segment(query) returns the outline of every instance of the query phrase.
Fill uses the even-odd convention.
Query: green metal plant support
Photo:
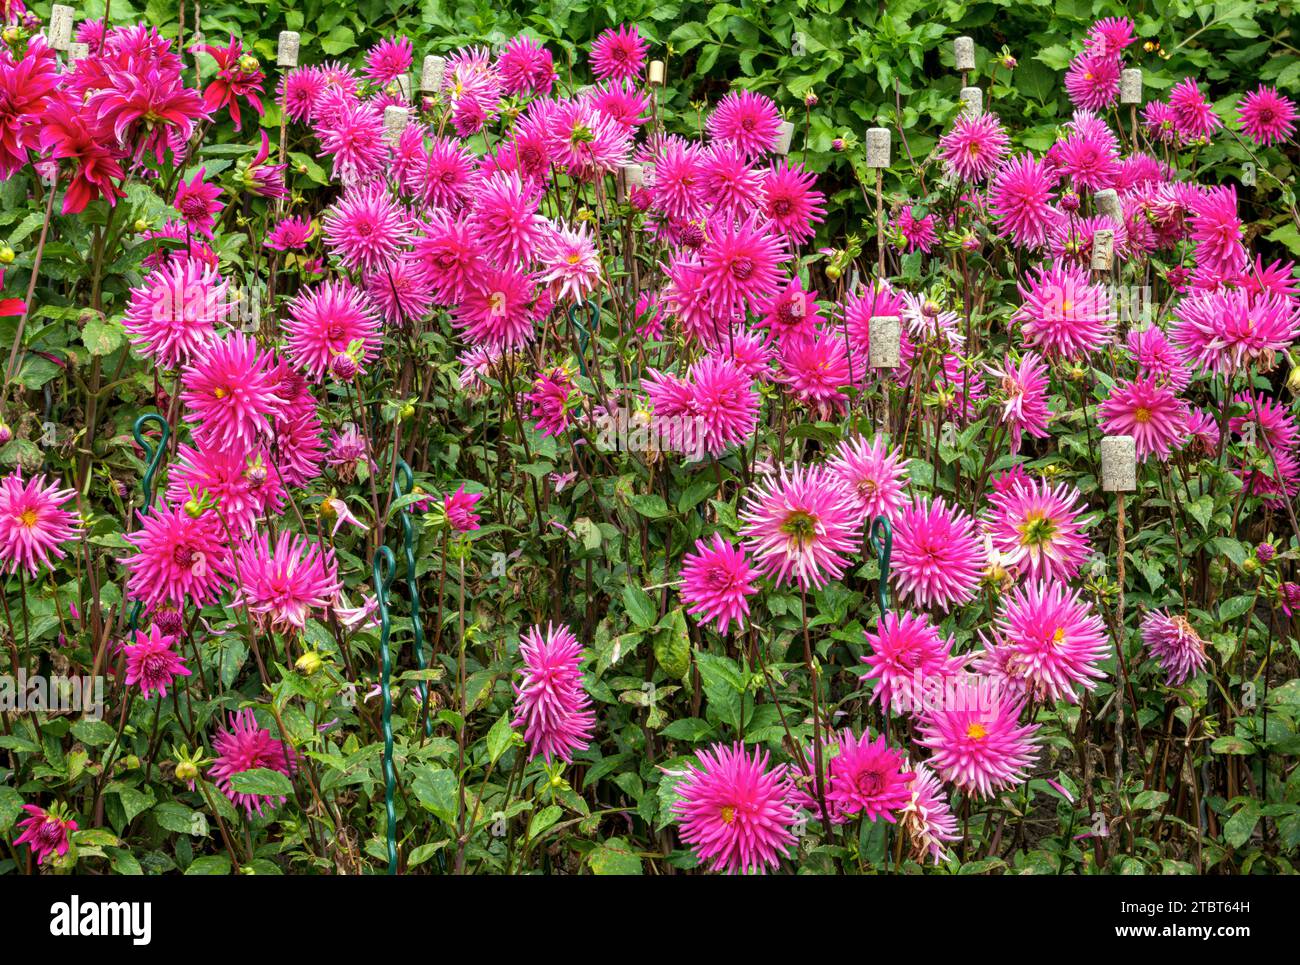
[[[414,529],[410,516],[410,506],[403,508],[401,519],[405,560],[407,571],[406,578],[411,604],[411,616],[415,656],[418,668],[422,671],[426,669],[427,663],[424,651],[424,639],[416,574]],[[398,499],[414,491],[414,480],[412,471],[406,461],[398,459],[394,482],[394,493]],[[432,736],[434,722],[428,717],[429,682],[421,680],[417,688],[425,722],[425,735]]]
[[[391,549],[386,545],[380,547],[374,559],[372,573],[380,619],[381,686],[382,704],[382,725],[384,741],[383,759],[387,832],[388,875],[396,874],[397,864],[395,798],[394,742],[392,724],[391,678],[392,664],[389,642],[390,636],[390,620],[387,597],[395,568],[395,561]]]
[[[155,478],[165,454],[170,434],[169,423],[158,413],[146,413],[135,420],[132,430],[133,438],[145,453],[145,470],[142,480],[141,486],[145,501],[140,513],[141,516],[148,515],[152,508],[155,494]],[[145,426],[150,423],[156,423],[160,429],[161,435],[156,450],[144,434]],[[138,621],[143,605],[142,601],[137,601],[133,606],[129,622],[131,632],[138,630]]]
[[[879,608],[879,617],[883,618],[890,608],[890,594],[888,581],[892,549],[892,527],[890,521],[881,514],[871,521],[867,535],[867,540],[878,561],[879,567],[879,576],[877,590],[877,600]]]

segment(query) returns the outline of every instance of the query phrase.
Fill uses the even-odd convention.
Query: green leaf
[[[23,801],[21,796],[16,789],[6,786],[0,786],[0,832],[6,832],[12,827],[14,822],[22,811]]]
[[[1233,848],[1240,848],[1251,836],[1260,818],[1260,805],[1258,801],[1249,800],[1224,823],[1224,838]]]
[[[657,616],[657,608],[643,589],[634,583],[629,582],[624,584],[622,595],[625,606],[629,616],[633,621],[635,625],[642,629],[649,629],[655,625]]]
[[[1252,743],[1236,736],[1226,735],[1218,738],[1211,745],[1210,749],[1213,754],[1226,754],[1247,755],[1255,753],[1256,749]]]
[[[179,834],[186,834],[196,837],[206,837],[209,833],[209,826],[205,815],[176,802],[163,802],[155,807],[153,814],[160,827]]]
[[[737,665],[728,658],[696,650],[695,661],[700,673],[701,681],[707,700],[707,710],[719,720],[738,730],[742,724],[742,703],[741,696],[744,691],[745,681]]]
[[[93,747],[106,745],[114,739],[115,733],[113,727],[101,720],[85,718],[74,723],[70,729],[73,736],[82,743]]]
[[[510,715],[507,713],[498,719],[491,728],[486,738],[490,761],[495,763],[505,751],[511,745],[513,734],[510,724]]]
[[[669,512],[667,505],[663,498],[657,494],[634,494],[628,497],[629,504],[639,513],[647,518],[656,519],[667,516]]]
[[[589,854],[588,860],[593,873],[597,875],[642,875],[642,860],[625,840],[619,837],[614,837],[602,842]]]
[[[654,639],[654,649],[656,660],[665,673],[676,679],[685,680],[690,668],[690,643],[686,620],[681,607],[672,610],[660,623]]]
[[[92,315],[86,322],[82,330],[82,342],[92,355],[101,356],[108,355],[115,351],[124,343],[125,331],[120,320]]]
[[[185,871],[185,875],[229,875],[231,871],[231,861],[226,855],[209,855],[196,858]]]
[[[231,777],[231,783],[234,789],[241,793],[277,798],[287,797],[293,793],[292,784],[285,775],[277,771],[265,768],[255,768],[237,773]]]
[[[1251,609],[1253,599],[1252,595],[1241,595],[1226,600],[1220,607],[1220,621],[1225,623],[1236,619],[1242,616]]]
[[[528,833],[529,840],[535,839],[546,830],[556,823],[564,812],[559,806],[551,805],[536,813],[531,820]]]
[[[417,773],[411,787],[418,801],[428,810],[451,826],[455,826],[458,810],[458,783],[453,772],[444,768],[422,767]]]

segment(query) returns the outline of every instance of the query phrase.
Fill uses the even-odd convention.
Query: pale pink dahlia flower
[[[727,873],[763,873],[776,866],[796,839],[791,829],[797,821],[792,783],[783,764],[769,770],[769,753],[756,747],[750,752],[738,743],[731,746],[717,744],[697,752],[697,761],[690,763],[686,776],[674,787],[679,798],[671,809],[679,821],[680,838],[710,870]]]
[[[794,582],[803,590],[823,587],[829,579],[840,579],[849,563],[847,556],[858,548],[858,513],[852,497],[839,480],[820,467],[807,468],[797,465],[791,470],[782,469],[779,476],[756,484],[748,495],[740,516],[747,549],[754,555],[760,572],[782,585]]]
[[[580,645],[567,626],[548,623],[544,637],[539,625],[530,628],[520,639],[520,654],[524,665],[519,669],[520,681],[515,686],[516,693],[514,727],[523,726],[531,760],[540,754],[548,763],[556,757],[571,763],[573,752],[587,749],[592,740],[595,717],[591,709],[591,699],[583,687]]]
[[[954,702],[964,705],[931,709],[918,724],[918,742],[933,753],[927,763],[943,779],[975,797],[990,797],[997,789],[1008,788],[1026,779],[1028,770],[1036,760],[1039,724],[1021,725],[1018,720],[1025,703],[1005,695],[995,683],[984,681],[970,685],[963,693],[965,699]]]
[[[1144,461],[1153,454],[1162,462],[1186,444],[1189,410],[1187,402],[1179,398],[1171,387],[1149,376],[1118,385],[1098,409],[1100,427],[1107,434],[1130,435],[1134,437],[1137,460]]]
[[[1014,588],[1003,598],[995,626],[996,642],[986,642],[986,653],[976,666],[1006,687],[1008,692],[1045,702],[1060,700],[1077,702],[1076,685],[1091,691],[1106,674],[1098,665],[1110,656],[1112,650],[1100,617],[1091,605],[1080,599],[1077,591],[1055,582],[1033,581]]]
[[[842,441],[827,465],[827,470],[841,481],[852,497],[860,512],[860,521],[864,522],[882,515],[893,521],[903,506],[909,477],[908,459],[903,458],[901,449],[890,446],[883,436],[877,436],[870,443],[862,436]]]
[[[1047,366],[1037,354],[1027,350],[1018,362],[1006,355],[1003,367],[988,366],[987,370],[994,377],[996,389],[1000,389],[1000,411],[997,420],[1008,429],[1010,436],[1009,451],[1013,454],[1020,453],[1024,432],[1035,438],[1048,438],[1047,425],[1053,414],[1048,405],[1047,394],[1049,383]]]
[[[1091,550],[1091,543],[1080,521],[1082,495],[1078,489],[1065,483],[1052,484],[1044,480],[1031,479],[993,494],[989,497],[990,507],[984,519],[984,527],[1003,565],[1030,579],[1069,581],[1078,575]]]
[[[241,544],[234,553],[240,584],[234,606],[246,605],[261,628],[289,633],[304,630],[308,616],[313,609],[321,610],[332,604],[341,586],[332,549],[323,550],[320,544],[301,535],[282,531],[272,544],[266,537],[256,537]]]
[[[65,555],[59,545],[75,536],[81,527],[78,514],[60,507],[76,495],[75,489],[59,489],[56,483],[47,483],[45,475],[38,475],[23,483],[21,468],[5,477],[0,483],[0,572],[14,573],[22,568],[35,578],[40,567],[53,567],[53,561]]]
[[[909,784],[910,801],[901,812],[901,824],[907,833],[913,858],[922,863],[928,858],[936,864],[947,858],[946,844],[960,839],[956,818],[952,812],[949,800],[938,777],[923,764],[910,765],[916,775]]]
[[[864,638],[871,652],[860,659],[868,668],[862,679],[876,682],[871,698],[892,712],[921,712],[926,695],[963,670],[964,659],[952,654],[953,636],[943,638],[927,614],[907,612],[900,614],[887,612],[880,620],[875,632],[864,630]]]

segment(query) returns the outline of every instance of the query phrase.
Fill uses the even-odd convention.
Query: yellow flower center
[[[214,394],[217,399],[223,399],[229,394],[227,389],[222,387],[218,387],[214,390]]]
[[[1135,410],[1133,417],[1136,422],[1141,423],[1148,423],[1151,419],[1151,411],[1144,407],[1140,407]]]
[[[18,514],[18,519],[21,525],[27,528],[33,528],[37,525],[38,517],[37,511],[31,507]]]
[[[1053,635],[1052,640],[1053,645],[1058,646],[1064,642],[1065,636],[1065,629],[1062,627],[1058,627]]]
[[[735,819],[735,807],[729,805],[723,807],[721,813],[722,820],[729,825],[733,823]]]
[[[980,722],[973,722],[968,725],[966,732],[966,736],[972,739],[979,740],[985,738],[988,733],[985,727]]]
[[[567,256],[566,260],[569,265],[576,265],[580,262],[581,258],[580,254],[576,253],[573,253]]]

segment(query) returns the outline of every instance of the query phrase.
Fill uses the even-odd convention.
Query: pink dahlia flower
[[[458,532],[463,533],[480,529],[480,516],[474,512],[475,506],[482,497],[482,493],[467,493],[463,485],[454,493],[444,494],[443,509],[450,526]]]
[[[173,203],[174,208],[178,211],[189,230],[212,239],[217,216],[225,207],[217,200],[222,193],[219,185],[205,183],[206,168],[200,168],[190,182],[180,181]]]
[[[1053,194],[1059,179],[1047,163],[1026,153],[1005,161],[993,176],[988,189],[988,201],[990,213],[1000,228],[1006,231],[1015,244],[1035,248],[1041,247],[1046,241],[1048,229],[1058,214],[1052,206]]]
[[[882,515],[893,521],[903,506],[909,477],[908,463],[899,448],[890,446],[881,435],[868,443],[865,436],[842,440],[827,466],[828,471],[840,481],[853,498],[860,512],[859,522],[863,523]]]
[[[232,535],[241,536],[251,533],[257,520],[265,516],[279,514],[285,505],[285,494],[281,480],[270,464],[270,454],[264,449],[249,451],[211,446],[196,448],[181,443],[175,461],[168,469],[167,498],[172,505],[183,506],[196,494],[206,494],[216,505],[216,515],[232,530]]]
[[[175,676],[190,676],[191,672],[185,665],[185,658],[173,649],[174,638],[162,636],[156,621],[147,633],[136,630],[133,643],[122,648],[126,658],[126,685],[139,684],[143,698],[149,699],[151,691],[164,698]]]
[[[569,400],[575,389],[571,376],[562,366],[541,374],[535,379],[531,391],[523,397],[532,404],[531,416],[537,420],[535,427],[543,436],[558,436],[564,433],[569,423]]]
[[[1166,461],[1171,453],[1182,448],[1186,441],[1189,411],[1187,403],[1178,397],[1169,385],[1158,383],[1154,377],[1142,377],[1118,385],[1100,406],[1098,412],[1100,426],[1105,433],[1134,436],[1137,460],[1144,461],[1153,454],[1161,461]]]
[[[1053,414],[1048,405],[1047,392],[1049,385],[1047,366],[1036,353],[1027,350],[1018,363],[1007,355],[1002,367],[989,366],[988,370],[1000,392],[1001,411],[998,416],[999,422],[1008,428],[1010,435],[1010,453],[1019,454],[1024,433],[1039,439],[1048,437],[1047,425]]]
[[[635,25],[623,25],[617,29],[609,28],[599,35],[591,45],[590,60],[593,73],[601,80],[611,78],[617,80],[638,78],[643,68],[648,47]]]
[[[815,236],[815,225],[824,222],[824,194],[814,188],[816,176],[798,163],[782,159],[773,163],[764,176],[762,213],[767,220],[769,228],[781,232],[793,246],[807,242]]]
[[[573,752],[587,749],[592,740],[595,717],[591,709],[591,699],[583,687],[580,645],[568,627],[548,623],[544,637],[539,626],[530,627],[520,640],[520,654],[524,665],[519,669],[520,681],[515,686],[516,693],[514,726],[524,726],[524,736],[529,748],[529,761],[540,755],[549,763],[556,757],[571,763]]]
[[[141,518],[141,528],[125,538],[135,546],[135,553],[119,560],[128,570],[127,595],[148,605],[170,603],[180,606],[190,603],[202,606],[216,599],[233,574],[225,532],[216,514],[210,511],[195,518],[180,507],[173,509],[157,509]]]
[[[906,612],[897,614],[888,611],[881,618],[875,632],[863,631],[870,653],[860,659],[868,668],[862,679],[876,682],[870,698],[893,712],[920,712],[928,695],[962,670],[964,660],[952,654],[953,636],[942,637],[927,614]]]
[[[975,797],[990,797],[997,789],[1008,788],[1025,779],[1037,756],[1038,724],[1021,725],[1018,720],[1025,703],[1003,694],[997,684],[979,680],[958,693],[953,706],[933,709],[924,716],[918,726],[918,742],[933,753],[927,763],[943,779]]]
[[[827,420],[847,409],[848,397],[842,390],[851,386],[851,367],[845,338],[841,332],[830,326],[824,326],[808,337],[785,340],[780,347],[779,357],[780,369],[779,381],[788,387],[792,396],[811,410],[819,420]],[[859,369],[865,369],[865,360],[859,359]]]
[[[1068,581],[1077,576],[1091,549],[1091,543],[1080,522],[1082,496],[1078,489],[1065,483],[1051,485],[1047,480],[1030,480],[989,495],[990,508],[984,520],[984,526],[1003,565],[1031,579]]]
[[[1110,316],[1110,300],[1105,288],[1092,282],[1085,270],[1058,262],[1050,267],[1034,269],[1024,285],[1017,285],[1023,303],[1012,319],[1020,324],[1027,344],[1052,357],[1080,360],[1101,348],[1110,337],[1113,326]]]
[[[504,94],[513,95],[536,94],[546,95],[551,92],[555,77],[555,70],[552,54],[545,46],[530,37],[520,35],[511,39],[502,50],[497,61],[497,70]]]
[[[412,42],[408,36],[400,35],[393,37],[384,38],[367,52],[366,60],[365,76],[377,85],[383,87],[410,71],[414,54]]]
[[[1218,291],[1198,291],[1184,298],[1175,309],[1176,320],[1171,330],[1172,340],[1187,358],[1204,370],[1225,375],[1235,374],[1253,364],[1271,369],[1277,352],[1286,350],[1300,332],[1300,314],[1284,297],[1273,294],[1254,296],[1242,289],[1226,289]]]
[[[979,585],[986,563],[986,556],[973,519],[959,509],[948,507],[941,496],[930,500],[918,496],[911,505],[903,508],[894,522],[891,579],[902,595],[918,606],[933,606],[945,612],[972,599]]]
[[[1185,78],[1172,88],[1169,95],[1168,102],[1173,111],[1175,129],[1184,142],[1207,139],[1222,126],[1223,122],[1214,111],[1212,106],[1195,81],[1190,78]]]
[[[755,157],[772,150],[777,144],[781,123],[776,105],[768,96],[745,90],[726,93],[707,120],[707,129],[711,138],[728,143],[749,157]]]
[[[833,811],[832,823],[846,823],[855,815],[861,814],[869,821],[884,820],[889,823],[896,823],[895,813],[907,805],[911,797],[908,786],[915,776],[914,772],[905,770],[906,760],[902,752],[889,747],[883,734],[872,742],[865,728],[860,737],[855,737],[850,729],[846,728],[840,732],[833,756],[828,763],[824,794],[829,811]]]
[[[133,345],[146,357],[169,369],[179,368],[190,362],[215,336],[215,325],[225,318],[227,285],[215,269],[194,258],[171,260],[147,276],[141,285],[131,290],[123,323]]]
[[[193,436],[200,445],[251,448],[271,431],[270,418],[284,401],[277,393],[271,357],[259,349],[253,339],[237,330],[220,340],[209,343],[183,371],[181,399],[185,403],[188,417],[195,423]]]
[[[964,181],[974,183],[982,180],[994,170],[1006,154],[1010,141],[997,115],[982,112],[979,116],[959,115],[951,130],[941,137],[937,150],[938,157],[944,162],[947,171]]]
[[[679,799],[672,805],[673,814],[678,818],[680,838],[710,870],[727,873],[762,873],[777,866],[781,858],[796,841],[792,828],[796,822],[792,782],[783,764],[769,770],[769,753],[756,747],[751,753],[738,743],[729,747],[721,743],[699,751],[675,789]]]
[[[742,526],[740,532],[746,539],[746,547],[755,557],[759,571],[781,585],[794,582],[803,590],[822,587],[831,579],[840,579],[848,565],[848,556],[858,548],[857,522],[859,514],[852,497],[839,480],[822,468],[797,465],[791,470],[782,469],[779,476],[756,484],[748,494],[741,514]]]
[[[296,772],[299,758],[292,747],[272,737],[271,732],[258,724],[251,708],[246,708],[230,716],[230,729],[218,732],[213,739],[213,747],[217,757],[208,772],[214,783],[236,806],[242,806],[250,818],[255,811],[261,817],[265,806],[285,803],[286,798],[240,792],[234,786],[232,780],[237,774],[256,769],[269,769],[291,777]]]
[[[1060,583],[1035,580],[1014,588],[1003,598],[995,626],[997,642],[986,643],[986,653],[977,665],[1013,693],[1044,702],[1059,700],[1077,702],[1076,685],[1091,691],[1106,674],[1098,665],[1113,652],[1100,617],[1077,593]]]
[[[356,371],[365,372],[364,366],[378,357],[381,343],[379,320],[370,301],[348,280],[334,280],[301,290],[289,303],[287,314],[282,323],[286,333],[286,346],[290,358],[312,381],[321,382],[339,355],[348,355],[356,364]]]
[[[689,614],[699,617],[706,624],[712,623],[719,634],[725,634],[732,622],[741,630],[749,613],[748,598],[758,592],[754,582],[757,575],[744,550],[730,544],[718,533],[714,533],[711,545],[700,539],[696,539],[695,550],[684,557],[681,572],[681,596]]]
[[[1258,89],[1243,96],[1237,105],[1238,117],[1243,131],[1258,147],[1286,141],[1294,133],[1298,114],[1296,104],[1289,98],[1278,93],[1276,89],[1262,84]]]
[[[0,481],[0,571],[13,574],[22,568],[35,578],[40,567],[53,567],[53,561],[65,555],[59,546],[76,535],[80,529],[78,514],[60,507],[77,495],[74,489],[59,489],[56,483],[47,483],[45,475],[37,475],[24,483],[20,468]]]
[[[466,291],[453,311],[453,324],[464,331],[464,336],[472,347],[482,347],[498,351],[521,347],[535,337],[533,306],[535,297],[532,277],[517,270],[490,268],[485,270],[481,278]]]
[[[1119,55],[1103,50],[1087,49],[1072,60],[1065,78],[1065,86],[1071,100],[1076,107],[1094,110],[1103,110],[1115,103],[1118,98],[1120,85],[1121,61]]]
[[[70,845],[69,832],[78,830],[77,821],[62,815],[57,809],[49,811],[35,805],[24,805],[23,809],[29,816],[16,822],[16,827],[21,828],[23,833],[14,840],[15,845],[28,844],[36,861],[38,866],[52,855],[62,856],[68,853]]]
[[[1153,658],[1158,660],[1167,677],[1167,687],[1178,687],[1200,673],[1207,663],[1206,644],[1184,615],[1172,615],[1162,609],[1149,612],[1143,619],[1140,630],[1143,642]]]
[[[923,764],[912,765],[915,775],[908,785],[910,800],[901,812],[901,824],[908,836],[912,857],[920,863],[928,858],[937,864],[948,858],[945,845],[961,838],[949,800],[938,777]]]
[[[234,553],[240,585],[234,605],[245,605],[261,628],[289,633],[304,630],[308,616],[313,609],[322,610],[332,604],[341,586],[332,549],[322,549],[321,545],[301,535],[282,531],[272,544],[265,538],[255,537],[241,544]]]
[[[327,246],[340,260],[345,267],[369,272],[381,270],[394,260],[411,238],[411,225],[409,216],[401,204],[393,200],[382,183],[350,190],[327,211],[322,221],[323,235]]]

